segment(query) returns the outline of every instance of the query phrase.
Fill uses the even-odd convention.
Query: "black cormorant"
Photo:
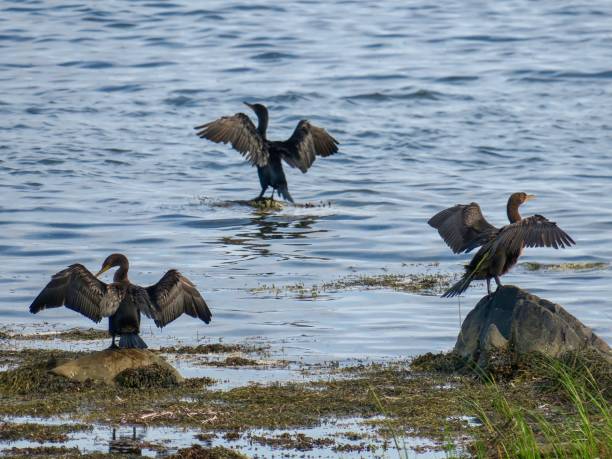
[[[189,280],[174,269],[170,270],[154,285],[144,288],[131,283],[128,278],[129,263],[126,255],[115,253],[106,258],[100,270],[95,276],[81,264],[74,264],[52,276],[52,279],[31,304],[29,312],[36,313],[44,309],[64,306],[82,314],[97,323],[104,317],[109,317],[109,332],[112,336],[111,348],[117,347],[115,343],[116,334],[120,336],[119,347],[128,348],[146,348],[147,346],[139,336],[141,312],[154,321],[160,329],[185,313],[206,323],[211,321],[211,313],[206,303],[196,288]],[[111,284],[107,284],[98,279],[100,275],[114,267],[118,267]]]
[[[313,125],[307,120],[299,121],[291,137],[284,141],[269,141],[266,136],[268,124],[268,109],[262,104],[244,103],[256,113],[258,120],[257,129],[245,113],[238,113],[232,116],[222,117],[214,121],[195,127],[198,131],[197,135],[217,143],[229,143],[247,159],[253,166],[257,166],[258,174],[262,190],[256,200],[260,200],[269,186],[273,187],[272,198],[275,190],[286,200],[294,202],[288,190],[286,178],[281,163],[281,159],[292,167],[297,167],[305,174],[315,160],[317,155],[325,157],[338,152],[338,142],[324,129]]]
[[[540,215],[522,218],[518,209],[521,204],[536,197],[521,192],[510,195],[507,205],[507,214],[510,224],[497,229],[483,217],[479,204],[473,202],[467,205],[458,205],[441,211],[428,221],[429,225],[437,229],[440,235],[454,253],[468,252],[477,247],[482,246],[465,268],[466,272],[461,279],[441,296],[448,297],[459,295],[465,291],[472,280],[487,280],[487,294],[491,295],[490,280],[494,278],[497,286],[501,286],[500,277],[510,270],[517,262],[525,247],[547,247],[562,248],[575,244],[572,238],[552,222]]]

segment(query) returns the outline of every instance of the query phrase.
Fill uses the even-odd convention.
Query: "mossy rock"
[[[509,353],[517,357],[538,353],[557,358],[569,352],[592,350],[601,354],[608,362],[612,364],[612,351],[606,342],[600,338],[589,328],[559,305],[531,294],[515,286],[502,286],[492,295],[483,297],[468,315],[464,321],[454,349],[463,358],[474,360],[483,368],[494,366],[509,366],[505,355]]]
[[[181,374],[160,356],[146,349],[108,349],[92,353],[64,363],[52,369],[52,373],[80,382],[90,381],[114,384],[118,375],[129,370],[136,370],[153,367],[136,373],[127,372],[119,379],[129,387],[142,387],[140,386],[130,386],[130,384],[139,384],[138,381],[147,375],[152,376],[154,381],[168,381],[173,378],[175,384],[183,381]]]

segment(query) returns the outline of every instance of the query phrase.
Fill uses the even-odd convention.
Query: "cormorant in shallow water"
[[[268,109],[262,104],[244,103],[256,113],[258,120],[257,129],[248,116],[242,113],[220,118],[212,122],[195,127],[198,131],[197,135],[217,143],[229,143],[247,159],[253,166],[257,166],[258,174],[262,190],[256,200],[260,200],[269,186],[273,187],[272,198],[275,190],[286,200],[294,202],[288,190],[286,178],[281,163],[281,159],[292,167],[297,167],[305,174],[315,160],[317,155],[325,157],[338,152],[338,143],[325,129],[312,125],[308,120],[301,120],[297,125],[291,137],[284,141],[271,141],[267,139],[266,134],[268,123]]]
[[[575,244],[572,238],[552,222],[540,215],[522,218],[517,210],[521,204],[536,197],[520,192],[511,195],[507,204],[507,213],[510,224],[498,229],[490,224],[483,216],[479,205],[474,202],[467,205],[458,205],[441,211],[428,221],[429,225],[437,229],[440,235],[454,253],[468,252],[477,247],[482,246],[465,268],[466,272],[462,278],[441,296],[448,297],[459,295],[465,291],[472,280],[487,280],[487,292],[491,295],[490,280],[494,278],[498,287],[501,286],[500,277],[510,270],[517,262],[525,247],[547,247],[562,248]]]
[[[160,329],[184,313],[208,323],[211,319],[211,312],[199,292],[189,280],[174,269],[168,271],[157,284],[144,288],[131,283],[127,276],[129,264],[126,256],[116,253],[106,258],[100,270],[95,276],[81,264],[74,264],[52,276],[52,279],[31,304],[29,312],[36,313],[44,309],[64,306],[82,314],[97,323],[104,317],[109,317],[109,332],[112,336],[111,348],[117,347],[115,343],[116,334],[120,336],[119,347],[128,348],[146,348],[147,346],[139,336],[141,312],[154,321]],[[96,277],[114,267],[118,267],[111,284],[106,284]]]

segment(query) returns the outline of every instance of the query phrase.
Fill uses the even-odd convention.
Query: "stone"
[[[484,296],[468,315],[464,321],[454,349],[461,357],[472,359],[482,367],[487,366],[491,357],[509,351],[514,357],[532,353],[540,353],[553,357],[559,357],[567,352],[574,351],[595,350],[612,364],[612,351],[606,342],[600,338],[589,328],[559,305],[531,294],[515,286],[502,286],[491,296]]]
[[[51,372],[64,377],[81,382],[88,380],[110,384],[114,384],[116,375],[124,371],[130,369],[137,369],[151,366],[155,364],[162,368],[172,372],[175,376],[177,382],[181,382],[183,379],[179,372],[160,356],[146,349],[121,349],[106,349],[102,351],[95,352],[79,358],[65,362],[52,369]]]

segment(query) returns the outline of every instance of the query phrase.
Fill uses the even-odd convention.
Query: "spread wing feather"
[[[427,223],[438,231],[440,235],[454,253],[468,252],[492,239],[499,230],[489,223],[484,217],[478,204],[474,202],[467,205],[460,204],[446,209],[433,216]]]
[[[269,155],[264,140],[248,116],[243,113],[238,113],[232,116],[222,117],[214,121],[195,127],[197,134],[200,138],[205,138],[217,143],[231,144],[233,148],[242,154],[252,165],[261,166],[267,165],[269,160]]]
[[[160,280],[157,284],[147,287],[146,291],[150,299],[151,308],[142,308],[142,311],[149,317],[153,319],[158,327],[161,328],[176,319],[184,313],[195,318],[199,318],[206,323],[210,322],[212,315],[206,303],[194,285],[185,277],[175,270],[169,270]]]
[[[117,309],[125,293],[112,284],[108,285],[98,279],[81,264],[74,264],[54,275],[51,280],[35,299],[30,307],[30,312],[35,313],[45,309],[63,306],[82,314],[95,322],[99,322],[102,318],[112,315]]]
[[[301,120],[296,127],[292,135],[289,139],[282,143],[283,147],[283,151],[282,158],[292,167],[296,167],[305,174],[315,160],[317,155],[324,157],[330,156],[338,151],[338,141],[334,138],[324,129],[313,125],[308,120]]]
[[[544,247],[563,248],[575,244],[573,239],[553,222],[540,215],[535,215],[503,227],[497,239],[496,244],[513,251],[519,251],[524,247]]]

